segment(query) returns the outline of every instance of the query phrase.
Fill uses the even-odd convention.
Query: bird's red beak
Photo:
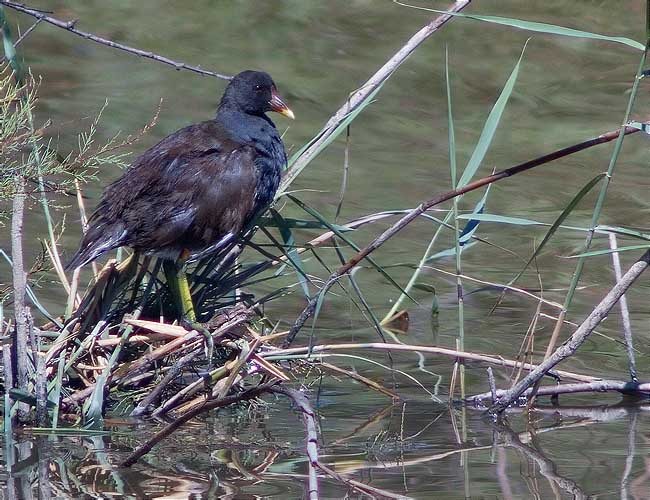
[[[272,96],[269,102],[270,107],[272,111],[277,112],[291,119],[295,119],[295,115],[282,99],[277,92],[277,91],[274,87],[272,90]]]

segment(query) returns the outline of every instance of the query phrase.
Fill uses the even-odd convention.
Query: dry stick
[[[293,164],[284,177],[278,191],[280,195],[292,182],[306,165],[318,154],[321,147],[330,137],[342,122],[374,91],[389,78],[392,73],[413,53],[418,46],[455,16],[444,14],[435,18],[412,36],[387,62],[356,91],[352,93],[335,114],[331,117],[318,135]],[[459,12],[469,4],[472,0],[459,0],[447,8],[447,12]]]
[[[592,382],[541,386],[536,393],[536,396],[554,396],[566,394],[602,392],[617,392],[625,394],[650,394],[650,382],[640,383],[636,383],[627,381],[609,380],[599,380]],[[506,395],[509,390],[498,390],[493,394],[492,389],[490,392],[486,392],[469,397],[465,401],[478,404],[487,399],[492,399],[495,394],[497,399]],[[528,398],[532,393],[532,388],[528,388],[520,395]]]
[[[219,399],[209,399],[172,422],[158,432],[151,438],[137,448],[121,465],[125,467],[129,467],[146,454],[159,442],[177,429],[186,422],[204,412],[223,407],[242,401],[250,400],[267,391],[273,387],[278,381],[274,380],[254,387],[245,391],[240,394],[226,397]]]
[[[485,355],[437,347],[402,344],[377,343],[370,343],[328,344],[273,350],[257,354],[265,358],[280,358],[284,356],[295,355],[313,354],[324,352],[346,350],[360,350],[367,349],[393,351],[418,352],[443,355],[449,357],[489,363],[494,365],[517,368],[521,366],[524,370],[531,371],[537,369],[538,365],[511,360]],[[558,370],[551,373],[555,376],[583,382],[593,382],[601,378]]]
[[[144,414],[152,403],[157,400],[157,399],[170,382],[174,380],[181,372],[183,368],[195,358],[200,352],[200,348],[197,348],[179,359],[171,368],[164,377],[140,403],[133,410],[130,415],[132,417],[138,417]]]
[[[40,11],[30,8],[26,5],[6,0],[0,0],[0,3],[10,8],[26,14],[57,27],[65,30],[89,40],[112,48],[121,50],[135,55],[153,60],[173,67],[177,70],[188,70],[206,76],[210,76],[226,80],[233,78],[230,76],[203,69],[199,67],[176,61],[166,57],[158,55],[152,52],[139,49],[106,39],[93,34],[79,30],[75,28],[78,20],[74,20],[67,22],[47,15]]]
[[[17,388],[23,391],[28,391],[27,385],[29,378],[28,330],[25,301],[27,282],[27,277],[24,266],[23,243],[22,245],[26,193],[25,192],[26,178],[20,174],[15,177],[15,192],[13,200],[11,234],[13,287],[15,326],[16,334]],[[28,417],[29,407],[24,403],[20,403],[18,407],[18,420],[24,423]]]
[[[633,338],[629,313],[626,296],[622,294],[619,304],[621,311],[624,334],[625,345],[628,358],[630,377],[633,382],[638,382],[633,343]],[[616,281],[617,282],[621,281],[622,273],[620,261],[619,252],[612,252],[612,258]],[[617,241],[615,233],[609,233],[609,239],[611,250],[617,250]]]
[[[618,129],[582,142],[553,152],[509,168],[467,184],[461,188],[448,191],[422,203],[410,211],[402,218],[381,234],[333,273],[323,285],[318,295],[311,299],[292,327],[285,342],[285,346],[289,346],[305,323],[314,313],[318,300],[318,296],[325,293],[340,277],[347,273],[363,259],[429,209],[453,198],[474,190],[555,160],[597,145],[612,141],[618,137],[622,130]],[[625,135],[636,133],[639,129],[627,125],[623,130]]]
[[[544,375],[561,361],[574,354],[579,347],[589,336],[605,317],[625,292],[636,280],[650,264],[650,249],[643,254],[643,255],[627,272],[593,310],[581,325],[566,342],[557,349],[536,368],[503,395],[497,403],[492,405],[489,410],[490,413],[501,413],[530,387],[540,381]]]

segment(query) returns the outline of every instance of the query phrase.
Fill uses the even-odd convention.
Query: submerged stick
[[[285,346],[289,346],[309,318],[314,314],[320,295],[326,293],[339,278],[346,274],[367,256],[382,245],[429,209],[444,202],[482,187],[542,165],[600,144],[606,143],[618,138],[621,133],[628,135],[639,132],[639,129],[631,126],[627,126],[619,130],[614,130],[582,142],[553,152],[514,166],[467,184],[461,188],[448,191],[423,202],[382,233],[339,268],[327,279],[318,295],[312,298],[296,320],[289,333],[285,342]]]
[[[501,413],[530,387],[538,382],[550,370],[566,358],[574,354],[600,323],[608,314],[621,297],[647,268],[650,264],[650,250],[647,250],[642,256],[627,272],[593,310],[580,326],[566,342],[558,348],[529,374],[505,393],[498,401],[489,408],[489,413]]]

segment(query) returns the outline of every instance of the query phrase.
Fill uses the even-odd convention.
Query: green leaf
[[[340,238],[357,252],[360,251],[360,247],[357,245],[349,238],[339,231],[326,220],[320,213],[292,195],[285,195],[297,205],[318,220],[324,224]],[[364,258],[393,285],[416,304],[418,303],[386,272],[384,268],[377,263],[369,255]]]
[[[286,256],[289,263],[296,272],[300,284],[305,296],[309,299],[310,295],[308,284],[309,280],[305,271],[304,270],[301,258],[299,253],[295,247],[295,239],[289,226],[286,224],[284,219],[277,210],[271,208],[269,211],[273,219],[276,223],[284,243],[289,249],[281,248],[281,250]],[[276,272],[281,275],[282,268]]]
[[[499,97],[492,108],[485,123],[479,139],[467,165],[458,183],[457,188],[463,187],[470,182],[479,168],[487,152],[496,132],[497,128],[517,79],[522,59],[528,42],[527,41],[523,48],[519,58],[506,83]]]
[[[540,244],[526,263],[522,269],[508,284],[511,285],[517,281],[523,274],[528,267],[537,257],[545,246],[555,233],[562,223],[579,203],[589,192],[595,186],[607,175],[603,173],[596,176],[587,183],[574,197],[549,229],[547,233]]]
[[[283,217],[283,227],[302,229],[328,229],[328,226],[317,221]],[[271,217],[260,217],[258,220],[258,225],[265,227],[278,227],[278,223]],[[333,227],[342,232],[346,232],[355,231],[353,229],[342,225],[332,224]]]
[[[650,245],[636,245],[620,247],[616,249],[607,249],[591,251],[565,257],[570,259],[574,258],[598,256],[603,255],[634,250],[647,250],[650,246]]]
[[[418,282],[413,285],[413,288],[424,291],[429,293],[436,294],[436,290],[434,286],[426,283]]]
[[[534,32],[580,38],[599,40],[622,44],[641,51],[645,50],[645,46],[638,42],[629,38],[625,37],[604,35],[551,24],[536,22],[496,16],[486,16],[445,11],[422,7],[405,4],[395,0],[394,2],[404,6],[420,10],[455,16],[494,24],[503,25]]]
[[[15,388],[9,390],[10,395],[13,400],[22,402],[34,407],[38,404],[34,395],[30,394],[23,390]],[[51,401],[47,401],[46,405],[48,409],[49,408],[53,408],[55,406]]]

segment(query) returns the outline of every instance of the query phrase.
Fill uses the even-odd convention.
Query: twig
[[[555,396],[565,394],[600,392],[617,392],[625,394],[647,395],[650,394],[650,382],[640,383],[636,383],[627,381],[607,380],[600,380],[592,382],[541,386],[536,393],[537,396]],[[491,389],[490,392],[486,392],[469,397],[465,401],[472,403],[478,404],[489,398],[495,400],[507,395],[508,390],[496,390],[494,393]],[[524,391],[521,396],[527,397],[531,395],[533,389],[529,388]]]
[[[446,23],[454,17],[449,14],[444,14],[435,18],[416,33],[372,76],[357,90],[353,92],[341,107],[328,121],[321,131],[296,160],[283,178],[278,192],[279,196],[293,181],[297,177],[304,167],[316,157],[322,148],[343,121],[373,92],[388,79],[393,72],[414,52],[416,48]],[[469,4],[472,0],[459,0],[446,9],[450,12],[459,12]]]
[[[219,399],[208,399],[203,403],[189,411],[159,431],[151,438],[141,445],[131,454],[127,458],[121,465],[124,467],[129,467],[146,454],[159,442],[168,436],[186,422],[204,412],[223,407],[242,401],[250,400],[267,391],[275,385],[278,381],[274,380],[247,390],[237,395],[229,396]]]
[[[625,294],[623,294],[620,299],[619,304],[621,311],[622,320],[624,332],[624,338],[625,346],[628,358],[630,377],[633,382],[638,382],[633,342],[633,336],[631,326],[629,311]],[[612,258],[615,274],[616,282],[620,281],[622,277],[622,271],[618,252],[612,252]],[[609,236],[610,248],[614,250],[618,249],[616,235],[610,232]]]
[[[34,29],[40,24],[42,20],[38,19],[14,42],[14,47],[16,47],[25,40]],[[8,59],[4,55],[0,60],[0,64],[4,63]]]
[[[23,13],[84,38],[103,45],[162,63],[171,66],[177,70],[188,70],[206,76],[210,76],[226,80],[233,78],[230,76],[203,69],[199,67],[176,61],[149,51],[145,51],[103,38],[93,34],[76,29],[77,20],[67,22],[47,15],[40,11],[34,9],[22,4],[5,0],[0,0],[0,4],[6,5],[8,7]]]
[[[620,130],[611,131],[596,137],[553,152],[498,172],[494,174],[467,184],[461,188],[448,191],[421,203],[418,207],[414,208],[389,228],[382,233],[333,273],[323,285],[318,295],[312,298],[296,320],[289,333],[285,342],[285,346],[289,346],[305,323],[314,313],[320,294],[324,294],[342,276],[347,273],[368,255],[378,248],[430,208],[456,197],[511,176],[515,175],[566,156],[618,138],[622,131],[625,136],[638,132],[638,128],[627,126]]]
[[[530,387],[538,382],[546,373],[560,362],[573,354],[607,315],[623,294],[636,280],[650,264],[650,249],[643,254],[643,255],[627,272],[593,310],[581,325],[568,340],[524,378],[510,389],[501,397],[498,403],[492,405],[489,410],[492,413],[501,413]]]
[[[191,351],[176,362],[166,374],[165,376],[152,390],[134,409],[129,416],[136,417],[141,416],[146,412],[148,407],[157,399],[167,385],[177,377],[185,366],[195,358],[200,352],[200,348],[196,348],[195,350]]]
[[[394,351],[417,352],[442,355],[450,357],[489,363],[494,365],[519,368],[521,365],[524,370],[530,371],[536,369],[537,365],[496,357],[444,348],[406,344],[376,343],[329,344],[273,350],[258,354],[263,357],[272,359],[290,355],[315,353],[344,350],[359,350],[368,349]],[[601,378],[559,370],[552,372],[553,376],[584,382],[593,382]]]

